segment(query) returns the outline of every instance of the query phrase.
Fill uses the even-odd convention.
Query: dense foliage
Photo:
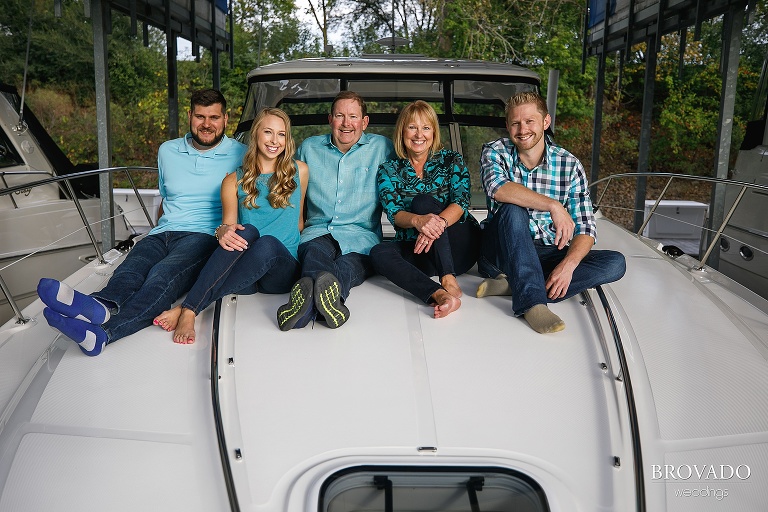
[[[238,120],[245,93],[245,74],[254,67],[277,61],[328,54],[343,55],[388,51],[374,42],[394,32],[411,42],[395,51],[516,62],[538,71],[545,81],[549,69],[560,69],[556,136],[588,165],[590,159],[596,59],[588,59],[582,73],[582,35],[584,2],[573,0],[307,0],[299,7],[295,0],[234,0],[234,65],[231,69],[222,55],[222,90],[230,102],[230,131]],[[20,88],[23,81],[27,40],[31,25],[30,57],[27,69],[27,101],[74,163],[96,161],[92,33],[83,0],[64,0],[61,16],[56,18],[51,0],[5,0],[0,15],[0,65],[4,71],[3,80]],[[722,20],[714,19],[704,24],[700,41],[693,41],[693,30],[688,30],[682,70],[679,74],[680,34],[665,35],[658,59],[651,164],[654,170],[712,174],[721,82],[719,66],[722,40]],[[158,145],[168,136],[165,34],[150,28],[148,45],[130,33],[128,18],[113,12],[109,48],[114,165],[153,165]],[[608,59],[601,172],[627,171],[636,166],[645,55],[641,44],[622,60],[617,53]],[[737,147],[752,109],[752,98],[766,50],[768,29],[767,0],[759,0],[744,30],[733,141]],[[180,128],[186,128],[186,99],[190,90],[212,84],[211,54],[203,49],[197,59],[179,62]]]

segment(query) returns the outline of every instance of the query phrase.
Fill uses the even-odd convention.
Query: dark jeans
[[[431,249],[427,253],[414,254],[415,240],[381,242],[370,251],[374,269],[395,284],[427,303],[431,303],[431,296],[442,287],[429,277],[435,275],[442,277],[449,274],[458,275],[465,273],[476,263],[480,248],[480,231],[477,225],[468,221],[456,223],[447,228],[443,235],[433,242]],[[430,195],[418,195],[412,201],[411,212],[420,215],[431,213],[438,214],[445,210],[445,205]]]
[[[261,236],[257,228],[250,224],[245,224],[245,229],[236,232],[249,243],[245,251],[228,251],[219,246],[208,260],[194,285],[182,303],[182,307],[189,309],[198,314],[214,301],[230,293],[251,294],[258,292],[278,294],[288,292],[299,276],[299,263],[278,239],[269,235]]]
[[[331,235],[327,234],[310,240],[299,245],[298,254],[302,269],[302,277],[310,277],[314,280],[319,272],[324,271],[330,272],[338,279],[341,286],[341,296],[344,301],[349,295],[351,288],[361,284],[374,273],[369,256],[353,252],[342,255],[338,242]]]
[[[136,332],[152,324],[153,318],[172,306],[173,302],[189,290],[206,261],[217,246],[217,241],[212,235],[200,233],[167,231],[146,237],[137,243],[103,289],[90,295],[101,300],[114,310],[110,319],[102,326],[106,332],[110,343]]]
[[[567,254],[568,246],[562,249],[533,240],[530,233],[528,211],[524,208],[510,204],[503,204],[483,230],[483,252],[479,266],[480,273],[485,276],[495,277],[502,272],[506,274],[512,293],[514,313],[518,317],[535,305],[564,300],[589,288],[618,280],[624,275],[626,268],[624,256],[619,252],[607,250],[592,250],[582,260],[574,271],[569,287],[564,297],[553,301],[548,298],[545,284],[546,278]]]

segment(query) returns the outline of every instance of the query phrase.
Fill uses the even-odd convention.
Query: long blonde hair
[[[291,132],[291,125],[289,116],[281,109],[267,107],[260,111],[253,121],[251,128],[249,146],[242,162],[243,174],[242,178],[238,181],[246,195],[243,204],[246,208],[258,208],[255,202],[259,194],[256,185],[258,178],[263,172],[258,165],[258,157],[259,151],[257,139],[259,127],[265,118],[270,115],[278,117],[285,123],[285,145],[284,150],[277,158],[275,171],[268,181],[269,192],[267,199],[273,208],[284,208],[290,205],[289,198],[296,188],[296,183],[294,179],[296,168],[293,158],[296,148]]]

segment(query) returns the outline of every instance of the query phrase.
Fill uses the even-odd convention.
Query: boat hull
[[[36,297],[36,287],[40,277],[49,277],[61,280],[70,275],[97,255],[74,203],[68,200],[54,200],[32,204],[14,209],[0,210],[0,275],[20,309],[31,303]],[[83,208],[98,242],[101,238],[101,231],[96,220],[100,218],[100,205],[98,199],[80,200]],[[0,323],[4,323],[14,315],[8,300],[0,293]],[[125,239],[130,235],[123,220],[118,220],[115,224],[116,240]]]

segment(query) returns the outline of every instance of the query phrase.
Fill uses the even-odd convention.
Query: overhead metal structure
[[[607,55],[618,52],[622,66],[633,45],[645,43],[646,67],[644,78],[644,91],[639,144],[638,172],[648,172],[657,54],[661,46],[661,36],[675,32],[680,32],[680,70],[683,66],[683,58],[688,30],[692,26],[694,39],[700,38],[702,22],[723,15],[723,41],[721,67],[722,81],[716,162],[713,176],[727,179],[740,46],[745,14],[754,8],[754,0],[587,0],[583,42],[583,67],[590,56],[598,57],[592,158],[591,163],[591,182],[598,180],[600,145],[602,126],[602,111]],[[724,208],[724,189],[717,187],[713,191],[709,220],[710,226],[721,224]],[[646,195],[646,184],[644,178],[637,188],[634,223],[636,229],[641,225]],[[718,262],[709,260],[716,269]]]
[[[179,121],[177,58],[177,36],[191,41],[193,55],[198,56],[200,47],[209,49],[212,55],[213,87],[220,88],[220,53],[229,52],[230,66],[233,61],[232,17],[226,15],[232,11],[232,0],[84,0],[85,15],[91,18],[94,41],[95,86],[99,168],[112,167],[108,59],[108,36],[111,32],[112,11],[130,16],[132,34],[137,35],[140,21],[144,40],[148,44],[148,27],[153,26],[164,32],[166,36],[168,83],[169,138],[179,137]],[[111,219],[115,210],[111,198],[112,173],[102,173],[100,177],[100,196],[102,200],[102,219]],[[114,243],[114,229],[113,222],[102,222],[102,235],[103,247],[112,247]],[[60,16],[63,0],[54,0],[55,13]]]

